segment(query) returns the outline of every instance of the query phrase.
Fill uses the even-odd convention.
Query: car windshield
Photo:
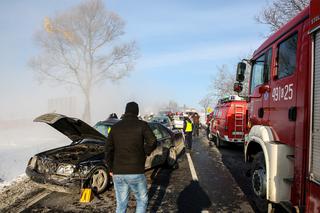
[[[93,127],[100,132],[102,134],[107,137],[111,129],[111,125],[100,123],[98,123]]]
[[[166,117],[154,117],[154,119],[153,117],[151,121],[154,122],[160,123],[163,124],[169,123],[168,118]]]
[[[183,116],[174,116],[173,119],[176,120],[181,120],[182,121],[183,120]]]

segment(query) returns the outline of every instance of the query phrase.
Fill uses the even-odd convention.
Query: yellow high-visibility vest
[[[191,122],[187,120],[186,123],[186,127],[185,132],[192,132],[192,123]]]
[[[111,130],[111,127],[108,127],[107,132],[109,134]]]

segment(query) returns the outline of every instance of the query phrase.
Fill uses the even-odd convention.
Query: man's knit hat
[[[125,110],[125,114],[129,114],[128,113],[138,116],[139,112],[139,108],[137,103],[135,102],[130,102],[128,103],[127,104]]]

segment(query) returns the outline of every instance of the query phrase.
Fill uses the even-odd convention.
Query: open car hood
[[[34,122],[42,122],[46,123],[65,135],[69,138],[74,142],[83,139],[96,139],[104,141],[106,141],[106,137],[89,125],[81,120],[80,119],[67,117],[67,116],[55,113],[49,113],[40,116],[34,119]]]

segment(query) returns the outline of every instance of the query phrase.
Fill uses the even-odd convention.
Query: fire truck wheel
[[[208,140],[211,141],[213,140],[213,137],[211,133],[209,132],[207,135]]]
[[[221,148],[222,147],[224,143],[223,142],[220,138],[218,134],[215,138],[217,148]]]
[[[211,140],[211,136],[209,128],[207,126],[206,133],[207,139],[210,141]]]
[[[261,198],[265,198],[266,194],[266,169],[264,156],[263,152],[260,152],[255,155],[252,165],[252,177],[251,182],[252,180],[252,186],[253,190],[256,195],[257,196]]]

